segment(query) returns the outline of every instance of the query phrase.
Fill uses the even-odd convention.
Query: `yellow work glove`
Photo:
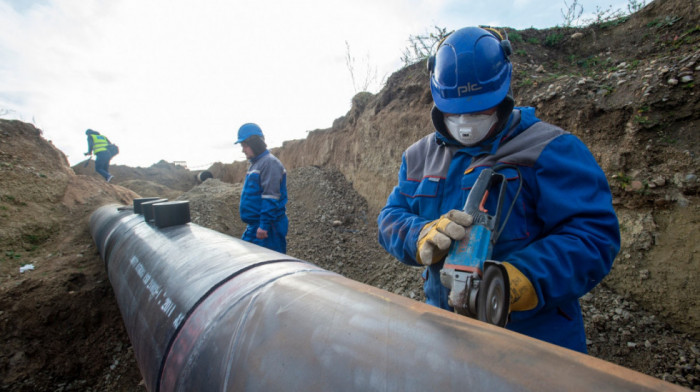
[[[439,218],[424,225],[420,232],[417,244],[417,250],[416,259],[418,263],[428,266],[437,262],[446,255],[453,240],[460,240],[466,236],[468,226],[471,226],[473,220],[472,216],[463,211],[455,210],[451,210]]]
[[[528,278],[514,266],[507,262],[501,263],[506,270],[510,285],[510,311],[525,311],[533,309],[538,305],[538,297],[533,286]]]

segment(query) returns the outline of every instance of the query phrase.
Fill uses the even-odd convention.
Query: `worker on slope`
[[[492,259],[502,262],[510,288],[508,329],[581,352],[587,352],[582,313],[578,299],[597,285],[609,272],[620,246],[619,226],[612,204],[611,193],[605,175],[585,145],[574,135],[537,118],[533,107],[515,107],[511,87],[510,43],[494,30],[468,26],[453,33],[439,45],[434,57],[429,60],[430,86],[434,103],[431,114],[435,131],[409,147],[403,154],[398,181],[378,217],[379,241],[384,248],[403,263],[413,266],[427,266],[423,273],[426,303],[452,311],[448,301],[449,289],[441,284],[440,272],[451,243],[468,235],[473,218],[461,210],[474,183],[482,170],[505,162],[518,168],[506,170],[507,185],[505,205],[510,206],[516,193],[517,200],[505,226],[493,248]]]
[[[267,148],[261,128],[253,123],[245,123],[239,129],[236,144],[240,143],[244,154],[250,163],[246,176],[241,196],[239,208],[240,217],[248,225],[241,239],[286,254],[286,237],[288,230],[288,219],[286,215],[287,192],[286,185],[286,171],[282,163]]]
[[[95,164],[95,171],[99,174],[104,177],[108,183],[114,178],[109,172],[109,165],[113,155],[108,150],[108,146],[111,144],[108,138],[98,132],[88,128],[85,133],[87,135],[88,151],[83,155],[88,156],[94,153],[96,157]]]

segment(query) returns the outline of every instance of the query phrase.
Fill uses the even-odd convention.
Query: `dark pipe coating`
[[[103,259],[148,391],[455,391],[459,390],[502,391],[641,391],[684,390],[677,386],[610,363],[467,318],[345,278],[304,261],[260,247],[190,223],[159,228],[128,208],[113,205],[101,207],[91,215],[90,230]]]

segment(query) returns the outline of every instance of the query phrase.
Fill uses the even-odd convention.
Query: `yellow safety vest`
[[[91,135],[93,140],[93,153],[97,154],[97,153],[108,150],[107,149],[107,147],[108,143],[106,137],[102,135],[93,135],[95,134]]]

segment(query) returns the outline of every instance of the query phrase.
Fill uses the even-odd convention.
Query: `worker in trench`
[[[513,207],[492,251],[492,257],[505,272],[508,295],[506,328],[544,341],[586,353],[586,340],[579,298],[594,288],[609,273],[620,246],[619,226],[606,176],[584,143],[569,132],[537,118],[533,107],[516,107],[511,87],[512,65],[509,59],[512,49],[505,33],[490,28],[468,27],[453,32],[442,41],[428,62],[433,103],[431,114],[434,131],[412,145],[403,154],[397,183],[378,217],[379,243],[395,257],[409,266],[424,266],[424,287],[427,303],[450,311],[449,289],[442,284],[440,274],[451,243],[470,234],[473,217],[462,210],[466,199],[481,171],[507,163],[505,205]]]

